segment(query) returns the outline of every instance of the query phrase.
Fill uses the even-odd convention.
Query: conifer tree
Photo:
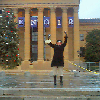
[[[16,28],[16,24],[18,23],[14,22],[14,19],[17,17],[15,17],[12,9],[10,9],[6,8],[8,9],[3,9],[2,12],[2,17],[0,19],[0,59],[1,61],[0,66],[2,66],[4,68],[13,68],[17,66],[18,64],[19,66],[19,52],[18,54],[19,50],[18,46],[19,44],[19,37],[17,31],[18,33],[18,29]]]

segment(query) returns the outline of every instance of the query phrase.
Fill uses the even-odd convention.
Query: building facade
[[[85,44],[86,44],[86,40],[85,39],[87,35],[87,33],[92,31],[92,30],[96,29],[100,30],[100,18],[96,19],[79,19],[79,27],[80,41],[80,51],[82,51],[83,49],[83,53],[84,52]],[[84,53],[79,57],[81,58],[79,59],[82,61],[84,61]]]
[[[42,69],[46,70],[47,69],[51,69],[50,65],[53,55],[53,49],[46,45],[44,41],[47,39],[48,39],[48,34],[51,34],[51,42],[55,44],[58,39],[64,41],[64,37],[65,35],[64,31],[66,31],[68,36],[68,42],[65,48],[64,53],[65,68],[67,68],[67,62],[68,60],[73,61],[79,61],[79,59],[84,60],[83,58],[85,58],[83,56],[81,57],[78,56],[78,51],[80,51],[80,46],[83,51],[85,43],[85,38],[87,31],[89,31],[93,29],[93,27],[96,28],[100,29],[99,24],[93,23],[96,25],[92,25],[91,22],[88,22],[88,23],[82,20],[79,20],[78,16],[78,12],[79,8],[80,0],[36,0],[29,0],[31,1],[25,0],[0,0],[0,9],[8,8],[12,8],[14,10],[14,14],[16,17],[15,22],[18,22],[19,25],[20,18],[24,17],[24,26],[22,27],[18,27],[19,31],[20,42],[19,47],[19,54],[22,60],[22,64],[21,65],[22,69],[28,69],[30,65],[30,61],[33,61],[33,69]],[[32,22],[31,18],[34,18],[32,17],[37,18],[37,27],[32,27]],[[45,23],[50,25],[48,26],[50,27],[44,27],[44,17],[49,17],[50,21],[48,24],[47,19]],[[61,23],[61,27],[57,28],[58,24],[60,25],[59,21],[61,21]],[[60,17],[61,17],[61,20],[59,18],[58,20],[56,19]],[[35,23],[34,21],[33,24]]]

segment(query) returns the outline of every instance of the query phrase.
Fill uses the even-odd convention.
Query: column
[[[50,31],[51,37],[51,41],[54,45],[56,42],[56,15],[55,10],[57,9],[53,8],[50,8],[50,12],[51,10],[50,15]],[[53,54],[54,52],[52,48],[51,49],[51,60],[53,58]]]
[[[77,51],[80,50],[80,40],[79,37],[80,39],[79,35],[80,37],[79,32],[79,24],[78,11],[79,7],[74,7],[74,62],[75,60],[79,60],[79,59]]]
[[[62,29],[63,37],[63,41],[64,43],[64,38],[65,34],[64,31],[66,31],[68,36],[68,21],[67,11],[68,7],[62,7],[62,12],[63,10],[62,17]],[[68,42],[67,40],[67,44],[64,50],[64,60],[68,60]]]
[[[38,8],[38,61],[42,61],[43,59],[43,53],[44,55],[43,51],[44,47],[43,46],[44,41],[43,38],[43,12],[44,8]]]
[[[13,11],[14,11],[14,15],[16,18],[15,17],[14,22],[18,22],[18,8],[14,8]],[[16,26],[18,26],[17,24]]]
[[[24,53],[24,60],[28,61],[30,58],[30,8],[26,8],[25,11],[25,35],[24,40],[25,38],[24,42],[25,40],[25,46],[24,49],[25,47],[24,51],[25,55]]]

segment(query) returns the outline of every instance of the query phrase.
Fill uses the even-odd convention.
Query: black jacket
[[[67,41],[67,37],[65,37],[65,40],[63,44],[61,45],[52,44],[51,42],[47,45],[50,45],[53,49],[54,47],[54,54],[53,59],[51,65],[51,67],[55,66],[59,66],[57,67],[61,66],[64,67],[64,63],[63,54],[64,48],[66,45]]]

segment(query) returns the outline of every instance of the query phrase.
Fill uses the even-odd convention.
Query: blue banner
[[[44,26],[45,27],[50,27],[50,17],[45,17],[43,18]]]
[[[68,23],[69,27],[74,27],[74,17],[68,17]]]
[[[37,17],[31,17],[31,27],[37,27]]]
[[[23,17],[18,17],[18,27],[24,27],[25,22],[24,24],[25,21],[25,18]]]
[[[62,17],[58,17],[56,18],[57,24],[57,28],[61,28],[62,26]]]

